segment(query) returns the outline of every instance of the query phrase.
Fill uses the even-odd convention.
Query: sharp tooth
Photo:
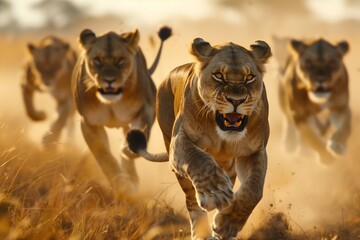
[[[224,120],[224,124],[226,127],[230,127],[228,126],[230,125],[228,121]]]
[[[241,125],[242,121],[238,121],[240,122],[236,122],[235,125],[237,127],[239,127]]]

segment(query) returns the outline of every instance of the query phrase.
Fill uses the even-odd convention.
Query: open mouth
[[[221,130],[226,131],[243,131],[244,129],[247,125],[248,121],[248,117],[247,115],[243,115],[235,112],[232,113],[220,114],[218,110],[216,113],[215,119],[216,117],[216,121]]]
[[[321,86],[314,89],[314,90],[309,93],[311,98],[324,99],[326,99],[330,97],[331,93],[331,89],[328,89],[324,87]]]
[[[103,95],[117,95],[122,93],[123,89],[121,87],[119,88],[107,87],[105,88],[99,88],[98,91]]]
[[[322,86],[318,87],[317,87],[314,92],[316,94],[326,94],[330,92],[330,89],[328,89]]]

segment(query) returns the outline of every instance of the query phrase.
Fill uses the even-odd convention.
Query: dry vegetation
[[[6,123],[2,123],[0,129],[1,133],[0,140],[0,174],[1,178],[0,189],[0,239],[70,239],[74,240],[81,239],[151,239],[155,236],[159,239],[182,239],[188,234],[187,221],[184,217],[178,214],[166,203],[152,199],[146,199],[138,200],[133,197],[117,196],[107,187],[86,179],[86,169],[83,168],[85,159],[78,154],[75,149],[68,149],[64,151],[48,151],[40,149],[24,137],[20,129]]]
[[[73,240],[92,239],[189,239],[188,223],[186,217],[179,214],[167,203],[159,199],[145,198],[136,199],[135,197],[117,196],[109,188],[89,179],[84,161],[88,160],[75,149],[69,149],[65,151],[43,150],[24,136],[23,128],[9,120],[1,123],[0,148],[0,239],[69,239]],[[360,239],[360,195],[356,195],[352,201],[354,212],[334,224],[310,231],[293,231],[302,226],[296,226],[288,214],[275,211],[271,213],[269,219],[261,226],[253,232],[249,239],[293,239],[297,240],[314,239],[340,239],[347,240]]]

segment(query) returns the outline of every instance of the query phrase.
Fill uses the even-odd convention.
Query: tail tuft
[[[136,129],[132,129],[134,130],[131,130],[127,133],[126,140],[130,150],[137,154],[138,154],[140,150],[142,150],[146,149],[147,145],[146,137],[144,133],[140,130]]]
[[[164,41],[168,39],[172,34],[172,30],[171,28],[167,26],[164,26],[160,28],[158,32],[158,35],[162,42],[163,41]]]

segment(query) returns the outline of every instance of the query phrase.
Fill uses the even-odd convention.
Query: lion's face
[[[68,51],[70,47],[68,44],[56,38],[52,37],[48,37],[41,41],[38,46],[36,46],[30,43],[28,45],[28,49],[33,59],[36,68],[40,75],[40,78],[43,84],[47,87],[51,86],[54,82],[58,73],[63,69],[64,65],[64,60]]]
[[[320,39],[309,43],[305,43],[300,41],[294,40],[291,41],[291,47],[295,50],[295,54],[297,54],[298,62],[296,69],[298,75],[305,86],[310,100],[316,103],[325,103],[331,95],[332,89],[336,87],[337,82],[343,74],[344,69],[342,59],[343,55],[347,52],[349,47],[347,42],[340,42],[335,46],[322,39]]]
[[[103,102],[108,103],[120,100],[121,99],[122,93],[129,83],[130,76],[133,72],[136,51],[138,46],[139,34],[137,30],[119,35],[113,32],[108,33],[98,37],[90,30],[86,29],[80,34],[80,41],[85,51],[86,56],[85,59],[86,68],[87,72],[97,89],[97,97]]]
[[[257,102],[261,99],[263,88],[263,83],[262,79],[264,70],[263,65],[271,54],[270,47],[264,42],[259,41],[257,45],[252,45],[252,51],[249,51],[242,47],[231,43],[224,46],[212,47],[201,39],[196,39],[194,42],[192,52],[198,59],[197,66],[197,75],[199,79],[198,86],[198,91],[203,101],[206,105],[214,114],[217,125],[217,132],[225,139],[233,138],[238,139],[245,135],[247,125],[250,116],[256,111]]]

